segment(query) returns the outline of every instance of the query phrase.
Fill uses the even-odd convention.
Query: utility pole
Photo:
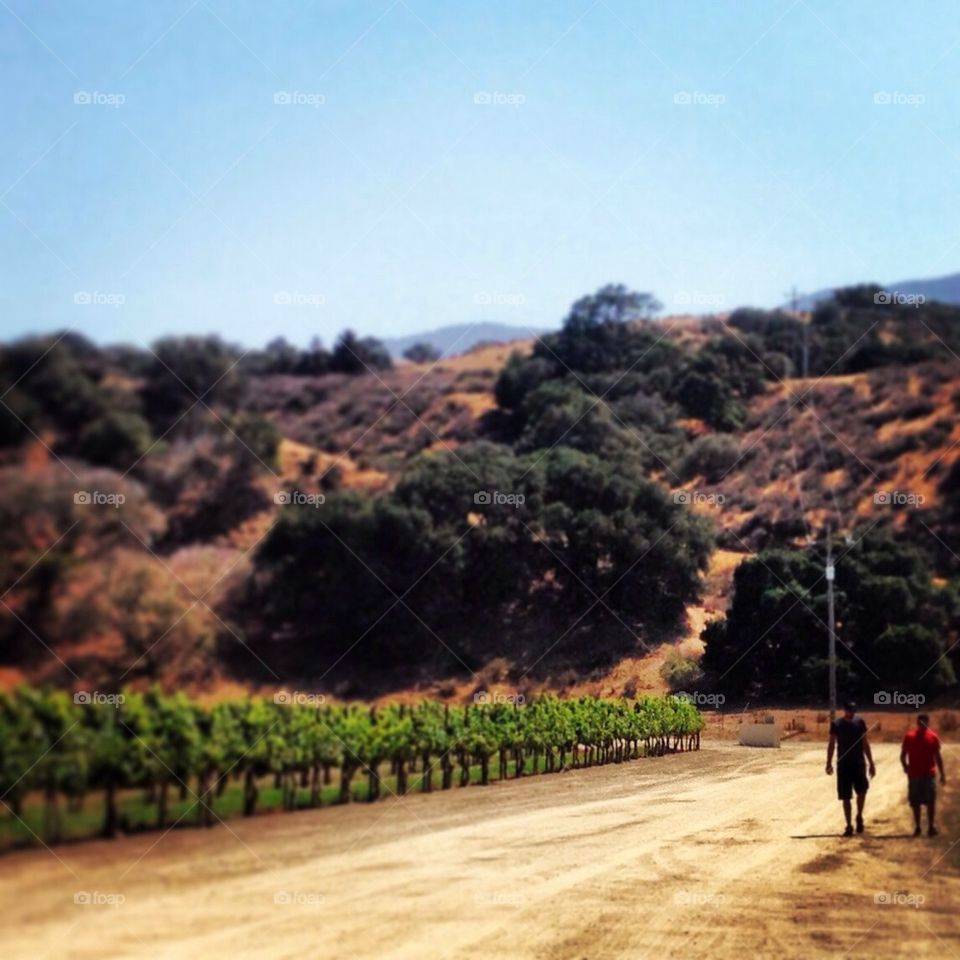
[[[836,718],[837,702],[836,671],[836,641],[834,595],[834,587],[835,571],[832,550],[832,531],[829,522],[826,529],[827,538],[826,576],[828,595],[829,670],[829,686],[830,718],[831,722]]]
[[[802,360],[803,378],[808,380],[809,376],[809,321],[801,321],[803,329]]]
[[[798,307],[799,299],[798,290],[795,284],[791,288],[789,294],[789,299],[792,313],[797,320],[801,322],[802,328],[802,342],[800,348],[800,369],[805,380],[809,377],[809,353],[808,324],[800,320]]]
[[[798,291],[796,285],[792,285],[789,295],[791,305],[791,309],[793,313],[797,312],[798,295]]]

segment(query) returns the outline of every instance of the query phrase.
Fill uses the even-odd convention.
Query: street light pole
[[[830,718],[831,722],[836,718],[837,702],[836,669],[836,640],[834,594],[834,587],[835,571],[832,550],[832,534],[831,525],[827,524],[827,550],[826,573],[828,596],[829,665],[829,686]]]

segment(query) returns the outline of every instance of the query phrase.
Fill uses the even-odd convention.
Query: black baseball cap
[[[852,700],[847,700],[844,704],[844,709],[848,712],[855,712],[857,705],[855,701],[851,699]]]

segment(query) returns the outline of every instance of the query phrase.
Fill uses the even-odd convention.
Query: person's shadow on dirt
[[[913,834],[909,833],[885,834],[876,834],[867,833],[860,835],[861,839],[882,840],[913,839]],[[801,835],[791,835],[790,839],[797,839],[801,840],[812,839],[822,839],[842,837],[842,832],[836,832],[834,833],[828,833]]]

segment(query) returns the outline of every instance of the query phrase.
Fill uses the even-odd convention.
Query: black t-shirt
[[[834,720],[830,729],[837,741],[837,766],[849,767],[854,766],[863,766],[865,761],[863,745],[867,732],[866,722],[860,717],[856,715],[852,720],[845,717],[840,717]]]

